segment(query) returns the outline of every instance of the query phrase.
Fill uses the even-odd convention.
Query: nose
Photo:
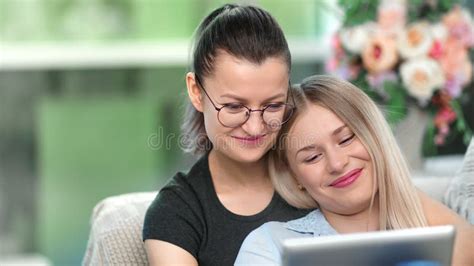
[[[265,128],[265,124],[262,117],[261,112],[250,112],[249,115],[250,116],[246,122],[242,125],[242,127],[249,135],[254,136],[259,135],[263,132]]]
[[[344,169],[348,162],[348,156],[341,150],[337,148],[333,148],[326,151],[326,157],[327,161],[326,165],[328,172],[332,174],[336,174],[344,172]]]

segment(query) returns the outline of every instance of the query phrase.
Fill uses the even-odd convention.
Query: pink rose
[[[390,37],[381,35],[376,35],[368,41],[362,52],[362,59],[364,67],[367,69],[369,73],[374,74],[387,71],[394,67],[398,60],[398,55],[397,50],[396,43],[394,39]]]
[[[429,56],[434,59],[439,59],[442,57],[443,53],[443,46],[441,41],[437,40],[436,39],[433,43],[429,52]]]
[[[465,85],[471,81],[472,77],[472,65],[469,59],[467,51],[464,46],[463,43],[453,38],[448,38],[444,46],[444,52],[439,61],[443,70],[443,71],[448,79],[452,79],[455,78],[460,80],[461,85]]]
[[[437,129],[437,133],[435,137],[435,142],[437,145],[441,145],[445,144],[445,139],[448,135],[450,131],[449,125],[454,122],[457,118],[455,111],[450,107],[447,105],[448,106],[443,106],[436,114],[434,119],[434,123]]]
[[[439,128],[441,128],[445,125],[449,125],[450,124],[456,120],[456,114],[452,108],[448,106],[445,106],[439,110],[436,114],[434,121],[435,125]],[[442,134],[447,132],[445,130],[441,130]]]
[[[461,42],[464,46],[469,47],[474,46],[474,30],[471,17],[468,11],[458,6],[454,7],[448,14],[443,17],[443,21],[444,25],[448,28],[448,30],[450,37],[454,38]]]

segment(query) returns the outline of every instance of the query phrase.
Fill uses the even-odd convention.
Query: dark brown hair
[[[290,73],[291,57],[287,42],[282,30],[274,18],[266,11],[258,7],[242,5],[226,4],[210,13],[201,23],[196,31],[193,49],[191,69],[202,81],[213,73],[215,60],[220,51],[224,51],[237,58],[246,60],[256,64],[261,64],[269,57],[281,57],[288,66],[288,73]],[[190,102],[188,102],[182,127],[183,132],[187,139],[184,150],[195,154],[202,154],[211,149],[212,145],[205,131],[203,114],[195,109]]]

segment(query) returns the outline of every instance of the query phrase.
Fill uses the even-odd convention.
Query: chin
[[[269,138],[259,145],[248,144],[248,145],[241,143],[230,137],[221,140],[220,144],[224,145],[213,146],[223,155],[234,161],[241,163],[254,163],[258,162],[264,158],[268,152],[272,147],[276,137],[268,136]]]
[[[348,206],[344,206],[343,211],[340,212],[344,214],[345,215],[352,215],[358,213],[363,212],[369,209],[370,207],[370,198],[368,199],[359,200],[358,202],[352,202],[354,203]]]
[[[230,157],[236,161],[244,163],[255,163],[259,161],[264,158],[267,153],[269,149],[269,148],[264,147],[250,148],[246,148],[242,147],[242,148],[233,149],[231,152],[227,153],[229,157]]]

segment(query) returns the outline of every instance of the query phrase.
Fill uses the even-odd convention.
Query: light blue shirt
[[[239,252],[234,265],[281,265],[281,253],[283,241],[292,238],[314,237],[334,235],[338,234],[334,228],[329,224],[318,208],[301,218],[287,222],[268,222],[253,231],[247,236],[242,245]]]

